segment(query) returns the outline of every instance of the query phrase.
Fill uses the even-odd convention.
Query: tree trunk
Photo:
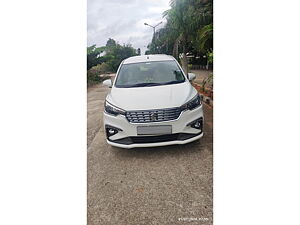
[[[181,38],[177,38],[175,41],[173,48],[173,55],[175,59],[176,57],[177,61],[179,59],[178,55],[178,51],[179,39]]]
[[[183,69],[187,76],[188,72],[188,62],[186,52],[187,54],[186,49],[186,39],[184,36],[183,41],[183,58],[182,63]]]

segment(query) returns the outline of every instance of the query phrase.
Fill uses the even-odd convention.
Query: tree
[[[173,49],[173,55],[175,55],[177,59],[178,57],[178,48],[180,44],[181,44],[183,56],[183,63],[182,61],[184,71],[187,73],[188,71],[188,64],[186,55],[187,53],[187,47],[188,37],[190,33],[191,29],[191,25],[193,22],[193,18],[192,18],[190,13],[188,12],[189,10],[188,0],[171,0],[170,2],[171,8],[165,12],[164,11],[164,15],[167,19],[167,23],[169,24],[169,30],[173,30],[172,35],[174,35],[174,40],[175,38]]]
[[[88,85],[92,85],[98,83],[102,81],[102,77],[99,76],[102,74],[112,72],[116,72],[121,62],[125,59],[129,57],[137,55],[138,50],[134,49],[130,44],[125,44],[122,46],[113,39],[109,38],[105,46],[97,47],[94,45],[87,47],[87,75]]]
[[[98,47],[97,49],[96,45],[91,45],[93,46],[87,47],[87,70],[88,70],[92,67],[97,65],[97,64],[101,63],[101,59],[100,55],[105,49],[105,47]]]
[[[125,45],[124,43],[123,47],[114,40],[110,38],[109,38],[105,46],[100,47],[96,47],[96,45],[89,46],[87,49],[87,68],[88,70],[94,66],[105,62],[108,66],[110,72],[116,72],[120,63],[125,59],[129,57],[137,55],[137,50],[133,48],[130,44]]]
[[[179,59],[179,52],[183,56],[182,65],[183,63],[183,68],[186,72],[188,71],[187,53],[193,53],[193,55],[206,55],[207,50],[213,48],[212,44],[213,22],[213,4],[212,0],[171,0],[170,3],[171,8],[163,13],[163,15],[167,20],[165,27],[156,32],[154,37],[152,38],[152,42],[147,46],[148,48],[145,54],[155,53],[157,50],[159,53],[172,54],[175,58]],[[157,49],[154,49],[154,42],[156,45]]]
[[[136,56],[137,54],[137,50],[133,48],[132,47],[130,44],[124,45],[122,46],[118,44],[115,45],[117,46],[112,47],[107,51],[105,56],[106,62],[109,66],[111,70],[111,71],[116,72],[121,62],[125,59],[132,56]]]
[[[112,47],[116,46],[116,41],[114,39],[110,38],[109,38],[106,44],[106,47]]]
[[[198,31],[198,34],[196,39],[197,45],[198,50],[203,52],[208,49],[212,48],[213,42],[213,24],[210,24],[203,27],[203,28]]]

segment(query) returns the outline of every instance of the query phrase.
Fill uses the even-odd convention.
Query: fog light
[[[105,125],[106,134],[107,138],[108,138],[116,134],[120,131],[122,131],[122,129],[108,125]]]
[[[115,134],[117,131],[113,129],[109,128],[111,129],[108,129],[108,133],[111,135]]]
[[[197,121],[194,125],[195,128],[199,129],[201,126],[200,121]]]
[[[191,127],[199,130],[202,131],[203,127],[203,119],[202,117],[198,119],[193,121],[188,124],[187,125],[187,126],[191,126]]]

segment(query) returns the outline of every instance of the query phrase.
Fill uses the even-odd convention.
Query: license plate
[[[154,125],[150,126],[138,126],[137,129],[137,134],[140,135],[151,135],[168,134],[172,134],[172,126],[170,125]]]

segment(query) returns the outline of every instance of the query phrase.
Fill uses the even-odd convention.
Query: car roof
[[[153,55],[146,55],[136,56],[130,57],[124,60],[123,63],[124,64],[128,64],[144,62],[162,61],[167,61],[174,60],[176,59],[172,56],[163,54],[155,54]]]

